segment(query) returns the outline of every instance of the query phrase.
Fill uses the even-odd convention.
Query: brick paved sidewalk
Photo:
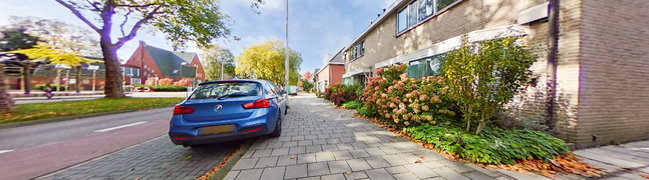
[[[382,128],[375,124],[363,119],[353,117],[354,111],[333,109],[331,103],[311,95],[291,96],[289,113],[284,119],[282,136],[278,138],[261,138],[257,140],[226,176],[225,179],[351,179],[451,179],[455,180],[468,179],[509,179],[513,176],[526,179],[546,179],[535,174],[527,174],[505,171],[494,172],[475,165],[452,161],[434,151],[423,148]],[[421,159],[421,163],[414,163],[417,159]],[[504,175],[498,172],[505,173],[509,176]]]
[[[208,145],[204,145],[190,148],[186,148],[172,144],[168,136],[165,135],[132,147],[124,149],[103,157],[44,176],[36,179],[132,179],[195,179],[207,172],[220,163],[223,159],[234,151],[244,141],[239,141]]]

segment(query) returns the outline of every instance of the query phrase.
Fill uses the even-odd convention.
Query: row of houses
[[[143,84],[154,85],[161,79],[170,78],[175,82],[188,78],[193,79],[195,83],[205,82],[205,72],[199,58],[198,54],[193,52],[178,52],[166,50],[149,45],[142,41],[140,41],[139,45],[129,59],[121,65],[122,74],[124,79],[124,85],[130,85],[134,86]],[[32,84],[58,83],[72,86],[77,83],[81,83],[82,90],[99,90],[103,89],[105,82],[105,67],[103,63],[95,63],[93,64],[83,64],[81,70],[82,76],[80,80],[75,79],[76,69],[68,67],[59,67],[52,65],[41,65],[32,69],[32,76],[31,80]],[[24,84],[22,74],[19,67],[7,67],[4,71],[11,76],[5,78],[5,83],[9,89],[24,89]],[[92,58],[99,60],[104,58]]]
[[[518,118],[548,126],[547,131],[578,148],[640,140],[649,138],[649,44],[649,25],[649,1],[621,0],[614,3],[602,0],[398,0],[387,8],[353,41],[334,56],[321,69],[317,69],[314,78],[317,90],[322,91],[327,87],[337,83],[354,84],[363,84],[369,77],[376,76],[376,69],[396,64],[404,64],[422,66],[434,73],[442,64],[439,58],[446,53],[460,47],[464,39],[472,42],[509,37],[521,37],[537,56],[539,60],[530,68],[538,78],[538,84],[512,102],[513,106],[519,110]]]

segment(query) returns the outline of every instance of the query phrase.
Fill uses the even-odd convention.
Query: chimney
[[[144,41],[140,40],[139,42],[140,46],[145,46],[146,44]]]

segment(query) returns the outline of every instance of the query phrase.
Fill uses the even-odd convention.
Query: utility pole
[[[289,13],[288,9],[289,4],[288,0],[286,0],[286,35],[285,52],[286,50],[285,59],[285,89],[288,91],[290,91],[289,78],[289,56],[288,37],[288,27]]]
[[[220,74],[221,78],[219,79],[224,80],[224,59],[221,59],[221,76]]]

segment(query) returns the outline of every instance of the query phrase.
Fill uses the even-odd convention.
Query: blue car
[[[190,96],[179,104],[175,106],[170,124],[169,136],[174,144],[188,146],[229,141],[265,135],[276,137],[281,136],[281,119],[287,112],[287,98],[286,91],[278,89],[273,83],[263,80],[228,80],[226,81],[215,81],[200,83]]]

